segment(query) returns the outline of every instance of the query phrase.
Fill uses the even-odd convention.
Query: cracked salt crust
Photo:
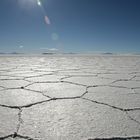
[[[18,110],[14,109],[0,107],[0,137],[2,137],[8,134],[8,135],[11,134],[16,131],[16,127],[18,123],[18,118],[17,113],[18,115]]]
[[[67,97],[74,97],[82,95],[85,91],[86,89],[85,87],[72,84],[64,83],[36,83],[32,85],[27,87],[29,89],[33,89],[37,91],[43,92],[44,94],[49,96],[52,97],[58,98]]]
[[[59,100],[53,101],[39,105],[23,110],[23,111],[22,119],[24,120],[24,124],[22,124],[20,131],[21,134],[25,134],[31,137],[35,137],[35,136],[42,140],[49,139],[67,139],[72,140],[70,139],[75,139],[79,140],[83,138],[93,137],[97,137],[100,136],[105,137],[110,136],[108,137],[117,136],[132,135],[138,135],[139,133],[140,126],[132,122],[134,121],[130,121],[126,114],[123,112],[109,107],[91,103],[90,102],[78,99],[74,99],[76,100]]]
[[[22,106],[33,103],[38,102],[49,99],[38,93],[22,89],[14,89],[12,90],[4,90],[0,92],[0,104],[11,106]]]
[[[84,140],[101,138],[114,140],[115,139],[140,139],[140,106],[139,102],[140,98],[139,93],[140,85],[139,81],[140,73],[140,57],[136,56],[90,56],[59,56],[37,57],[0,57],[0,127],[0,140],[9,140],[13,139],[18,140],[30,140],[35,140],[57,139],[65,140],[66,139],[70,140],[75,139],[79,140],[84,139]]]
[[[69,82],[80,84],[89,86],[98,85],[107,85],[111,83],[112,82],[114,81],[109,79],[104,79],[96,77],[92,76],[94,77],[91,76],[89,77],[73,77],[65,79],[64,81]]]
[[[6,81],[0,80],[0,86],[2,86],[6,88],[19,88],[23,86],[25,86],[29,84],[29,82],[22,80],[4,80]]]
[[[112,84],[112,85],[125,87],[128,88],[135,88],[133,89],[138,88],[140,87],[140,81],[119,81]]]
[[[38,76],[35,77],[27,78],[25,79],[32,82],[42,82],[55,81],[60,81],[58,80],[64,76],[62,76],[48,75],[43,75],[41,76],[36,77]]]
[[[122,108],[136,108],[140,107],[140,94],[134,94],[134,91],[130,89],[125,89],[121,88],[111,87],[106,86],[102,87],[98,86],[100,87],[93,87],[88,89],[88,92],[84,97],[89,99],[105,103],[115,106]]]

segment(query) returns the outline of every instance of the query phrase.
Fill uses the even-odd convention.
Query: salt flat
[[[45,56],[0,56],[0,140],[53,140],[73,140],[108,139],[120,139],[124,140],[131,139],[133,140],[138,139],[140,140],[140,56],[134,56],[92,55],[47,55]]]

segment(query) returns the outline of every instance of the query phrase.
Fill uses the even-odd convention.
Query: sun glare
[[[37,1],[38,6],[41,6],[41,2],[42,1],[38,0]]]

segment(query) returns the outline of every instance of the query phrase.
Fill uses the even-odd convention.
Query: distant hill
[[[52,55],[57,53],[46,52],[41,54],[46,55]]]
[[[0,52],[1,55],[6,55],[10,54],[13,55],[24,54],[24,53],[12,52],[8,53]]]
[[[106,52],[101,54],[107,55],[111,55],[115,54],[110,52]]]
[[[15,55],[22,54],[24,53],[12,52],[7,54],[14,54]]]
[[[68,53],[64,53],[67,54],[78,54],[76,53],[70,52]]]

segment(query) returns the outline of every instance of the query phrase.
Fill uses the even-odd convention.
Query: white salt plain
[[[122,56],[124,55],[78,55],[58,55],[26,56],[0,56],[0,140],[53,140],[77,140],[100,139],[116,139],[140,139],[140,56],[130,55]]]

